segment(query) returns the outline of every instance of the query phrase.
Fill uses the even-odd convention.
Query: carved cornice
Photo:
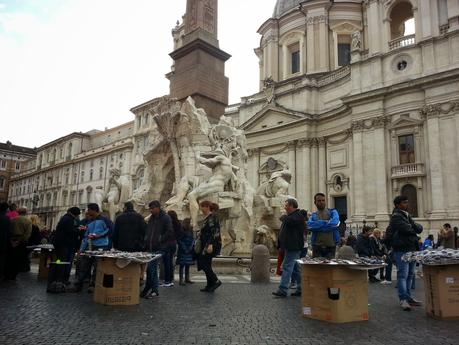
[[[335,145],[343,143],[347,141],[352,135],[352,128],[349,128],[338,134],[334,134],[333,137],[337,136],[338,135],[344,135],[344,137],[336,140],[333,140],[329,137],[327,137],[327,142],[333,145]]]
[[[353,132],[358,132],[371,129],[380,128],[385,128],[390,122],[390,118],[386,116],[380,116],[375,118],[369,119],[360,120],[352,122],[352,123],[351,127]]]
[[[454,112],[459,112],[459,100],[450,100],[452,101],[441,103],[440,103],[425,105],[420,111],[422,117],[425,118],[434,117],[438,117],[443,115],[447,115]]]
[[[306,21],[307,25],[312,25],[322,23],[328,24],[328,17],[325,15],[318,15],[320,16],[308,17]]]

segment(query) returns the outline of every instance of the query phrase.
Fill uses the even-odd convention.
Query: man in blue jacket
[[[336,209],[330,209],[326,207],[326,199],[324,193],[317,193],[314,197],[314,203],[317,207],[317,211],[312,213],[307,223],[309,232],[312,232],[311,241],[313,249],[313,257],[321,257],[329,259],[335,258],[336,248],[340,241],[339,223],[340,225],[339,215]]]
[[[80,248],[80,252],[104,250],[107,250],[109,245],[109,236],[110,230],[102,216],[100,216],[98,204],[90,203],[87,208],[87,215],[89,219],[83,239]],[[75,292],[81,291],[85,279],[91,275],[91,270],[94,265],[94,272],[96,271],[96,261],[94,257],[80,257],[80,269],[78,270],[77,281],[75,284]],[[91,278],[90,285],[88,292],[92,292],[95,284],[95,278],[93,273]]]

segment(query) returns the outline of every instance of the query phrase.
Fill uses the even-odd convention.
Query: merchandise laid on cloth
[[[409,252],[402,257],[402,260],[410,262],[417,262],[422,264],[426,303],[425,301],[426,314],[432,318],[446,320],[455,320],[459,319],[459,250],[446,249],[440,250],[427,250],[420,252]]]
[[[161,258],[161,254],[148,253],[144,252],[125,252],[112,250],[110,251],[87,251],[80,254],[86,256],[95,257],[97,261],[96,277],[94,295],[94,302],[99,304],[110,305],[134,305],[139,304],[139,288],[141,269],[141,265]]]
[[[302,313],[303,317],[336,323],[342,323],[358,321],[366,321],[369,319],[368,308],[368,288],[367,271],[386,266],[383,260],[373,258],[331,259],[306,257],[296,261],[301,265]]]
[[[369,268],[367,269],[373,269],[385,266],[386,265],[384,260],[377,258],[371,258],[363,257],[348,259],[328,259],[319,257],[315,258],[305,257],[298,260],[298,264],[313,265],[330,265],[353,266],[364,266]]]
[[[410,262],[416,262],[425,265],[440,265],[459,264],[459,250],[449,249],[443,249],[439,250],[426,250],[418,252],[409,252],[405,254],[402,258],[403,261]]]

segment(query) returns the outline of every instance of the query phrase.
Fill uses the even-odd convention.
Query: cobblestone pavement
[[[89,293],[51,295],[45,292],[46,283],[37,281],[35,272],[19,275],[17,282],[0,283],[0,344],[69,344],[164,344],[207,344],[211,345],[228,344],[274,344],[278,345],[299,344],[353,344],[357,345],[370,344],[459,344],[459,321],[439,321],[427,318],[422,308],[409,312],[399,310],[394,286],[370,285],[369,294],[369,304],[370,320],[366,322],[345,324],[333,324],[301,318],[300,313],[300,299],[293,297],[282,299],[273,299],[270,293],[276,289],[276,284],[251,285],[248,277],[225,276],[223,285],[213,295],[199,292],[203,284],[198,283],[184,287],[161,288],[159,298],[152,300],[141,300],[140,306],[116,307],[102,306],[92,302],[92,297]],[[418,280],[418,288],[415,292],[416,297],[423,299],[422,283]],[[198,281],[203,281],[202,277],[194,277]]]

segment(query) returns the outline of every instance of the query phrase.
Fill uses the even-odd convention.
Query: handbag
[[[194,244],[194,253],[198,255],[202,253],[202,245],[200,237],[198,232]]]

